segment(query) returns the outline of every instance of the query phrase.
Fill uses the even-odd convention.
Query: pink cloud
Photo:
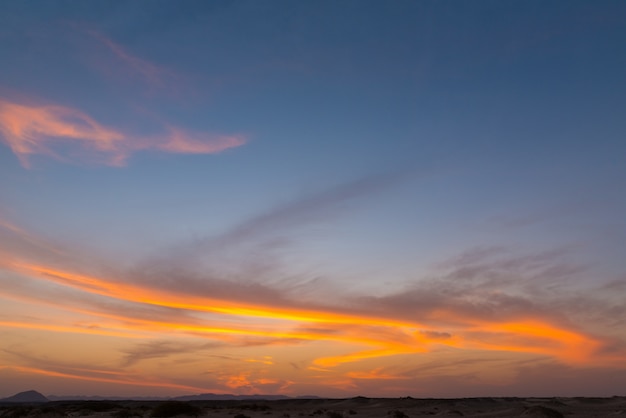
[[[98,161],[110,165],[123,165],[131,153],[141,150],[154,149],[172,153],[197,154],[213,154],[231,148],[243,145],[247,141],[243,135],[221,135],[189,131],[173,126],[167,126],[166,134],[153,136],[144,136],[127,133],[111,127],[104,126],[90,116],[79,110],[65,106],[45,104],[41,105],[23,104],[0,99],[0,139],[7,144],[20,160],[23,166],[29,167],[29,155],[42,154],[65,160],[71,159],[69,152],[73,157],[78,150],[83,154],[78,158]]]
[[[118,131],[104,127],[87,115],[78,110],[62,106],[54,105],[31,106],[0,100],[0,130],[6,143],[20,159],[23,165],[28,166],[28,155],[33,154],[46,154],[54,156],[59,156],[53,151],[52,146],[61,139],[81,144],[85,147],[94,149],[100,152],[114,152],[119,146],[119,142],[124,141],[124,135]]]
[[[226,149],[240,146],[246,143],[246,139],[243,135],[219,136],[201,132],[194,133],[186,131],[180,128],[169,126],[169,135],[164,137],[165,141],[158,145],[159,150],[175,153],[208,154],[216,153]]]

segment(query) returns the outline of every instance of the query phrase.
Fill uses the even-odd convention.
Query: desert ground
[[[190,401],[186,402],[172,401],[60,401],[37,404],[0,404],[0,418],[58,418],[62,417],[107,418],[165,418],[174,417],[231,418],[298,418],[302,417],[325,418],[404,418],[433,416],[438,417],[565,417],[626,417],[626,397],[596,398],[482,398],[452,399],[417,399],[413,398],[385,399],[356,397],[348,399],[296,399],[263,401]]]

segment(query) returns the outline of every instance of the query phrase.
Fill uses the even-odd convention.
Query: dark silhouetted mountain
[[[6,398],[0,399],[0,402],[23,403],[36,403],[49,402],[49,399],[40,393],[31,389],[30,391],[21,392],[14,395]]]

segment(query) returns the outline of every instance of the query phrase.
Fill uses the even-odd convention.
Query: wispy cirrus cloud
[[[197,266],[206,271],[203,260],[216,261],[221,255],[235,253],[243,260],[237,260],[237,265],[242,269],[252,264],[257,276],[272,257],[271,252],[276,249],[281,248],[293,243],[290,234],[295,230],[335,218],[349,205],[363,199],[383,193],[400,183],[411,175],[420,176],[420,171],[411,172],[406,170],[389,171],[355,179],[278,205],[242,221],[218,235],[200,237],[191,241],[168,247],[166,251],[158,253],[139,266],[136,278],[142,274],[139,270],[146,272],[153,278],[167,275],[170,269],[176,268],[181,270]],[[254,294],[260,294],[278,296],[274,290],[255,287]],[[220,283],[219,288],[211,290],[216,293],[225,294],[229,287],[226,283]],[[302,281],[297,291],[302,295]],[[152,282],[159,286],[160,282]],[[192,288],[194,283],[188,283]],[[240,257],[243,252],[246,256]]]
[[[20,227],[14,223],[2,217],[2,213],[0,213],[0,241],[3,245],[0,245],[0,260],[2,254],[8,254],[12,252],[37,254],[41,257],[61,256],[64,252],[60,245],[52,242]]]
[[[157,88],[161,89],[170,87],[172,81],[176,78],[174,72],[164,67],[132,54],[129,50],[97,30],[89,29],[86,32],[101,44],[105,46],[114,56],[117,62],[115,67],[123,68],[129,73],[153,88]]]
[[[222,135],[205,132],[194,132],[167,124],[162,134],[144,135],[126,132],[100,123],[89,115],[77,109],[55,104],[25,104],[0,98],[0,130],[1,138],[17,156],[24,167],[30,167],[29,157],[36,154],[50,156],[63,161],[90,161],[115,166],[122,166],[133,152],[144,150],[157,150],[170,153],[193,154],[212,154],[245,144],[247,140],[244,135]]]

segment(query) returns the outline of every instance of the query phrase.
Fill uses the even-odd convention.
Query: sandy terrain
[[[151,418],[179,416],[193,416],[205,418],[298,418],[302,417],[325,418],[375,418],[450,417],[572,417],[626,417],[626,397],[598,398],[479,398],[457,399],[416,399],[412,398],[390,399],[361,398],[361,397],[346,399],[303,399],[264,401],[203,401],[183,402],[111,401],[60,401],[41,404],[26,404],[0,405],[0,418],[58,418],[62,417],[107,418]]]

